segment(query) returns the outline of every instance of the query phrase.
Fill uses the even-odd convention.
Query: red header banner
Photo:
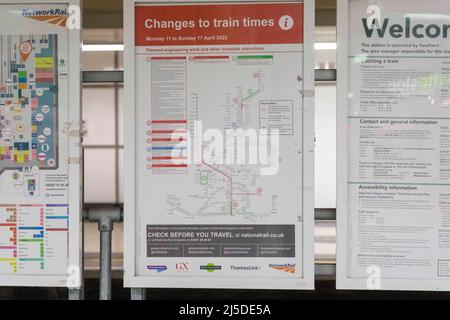
[[[136,46],[161,46],[210,45],[297,44],[303,44],[303,3],[267,3],[237,4],[162,5],[136,6],[135,11],[135,40]]]

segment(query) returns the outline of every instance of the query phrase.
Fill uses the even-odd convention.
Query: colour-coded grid
[[[155,121],[149,122],[147,136],[148,149],[147,151],[149,155],[147,161],[149,162],[148,169],[152,169],[155,173],[167,172],[167,170],[178,170],[177,173],[185,173],[187,168],[187,134],[187,121],[173,121],[167,120],[165,121]]]
[[[17,210],[16,205],[1,204],[0,207],[0,270],[5,270],[13,273],[17,272]]]
[[[67,204],[23,204],[19,205],[0,205],[0,274],[8,274],[12,273],[23,274],[62,274],[66,271],[68,259],[69,223],[69,210]]]
[[[155,174],[186,174],[188,166],[187,160],[188,144],[188,132],[187,109],[186,103],[187,95],[186,87],[187,85],[186,69],[187,57],[179,56],[168,56],[164,57],[151,57],[151,90],[152,94],[151,115],[151,120],[147,121],[147,168]]]

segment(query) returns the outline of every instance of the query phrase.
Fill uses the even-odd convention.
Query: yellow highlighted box
[[[42,57],[40,58],[35,58],[35,60],[36,68],[43,69],[50,69],[54,67],[53,57]]]

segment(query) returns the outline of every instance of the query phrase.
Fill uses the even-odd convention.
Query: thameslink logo
[[[241,266],[231,265],[230,268],[231,271],[257,271],[261,269],[261,266],[253,265],[245,266]]]

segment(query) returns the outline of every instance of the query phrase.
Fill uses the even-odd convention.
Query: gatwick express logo
[[[176,263],[175,267],[178,272],[188,272],[189,270],[189,264],[185,262],[180,262],[182,263]]]
[[[167,266],[165,265],[148,265],[147,268],[148,270],[155,271],[159,273],[163,272],[167,270]]]
[[[295,269],[296,265],[294,264],[269,264],[269,267],[275,270],[281,271],[289,273],[295,273]]]

